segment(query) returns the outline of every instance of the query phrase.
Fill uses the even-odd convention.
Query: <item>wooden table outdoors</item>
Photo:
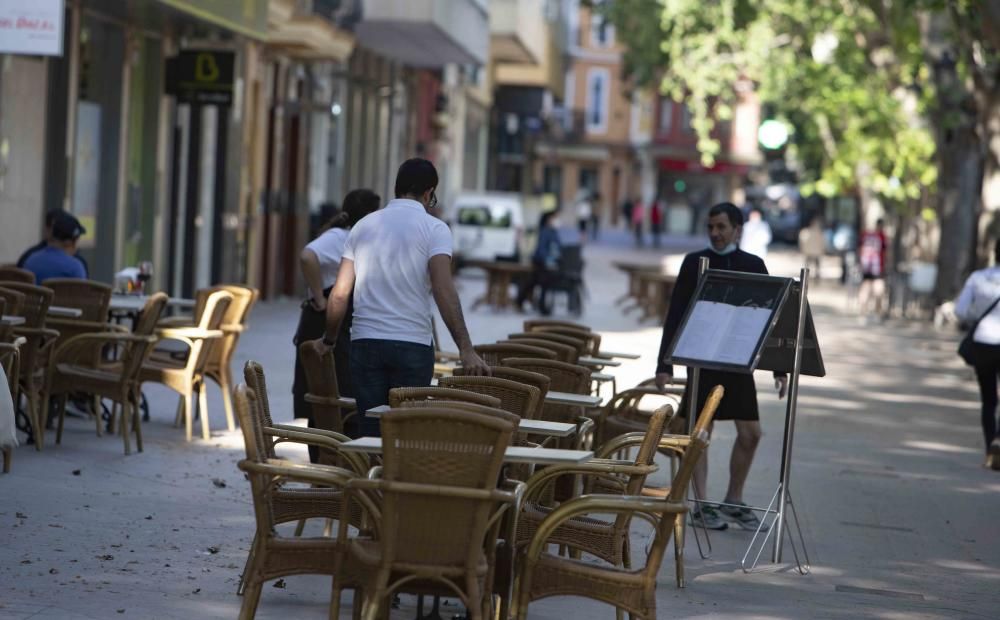
[[[533,271],[533,267],[522,263],[497,261],[468,261],[467,266],[483,269],[487,275],[487,286],[485,294],[472,303],[472,310],[484,304],[490,305],[497,309],[505,309],[513,305],[510,295],[510,287],[515,276],[529,274]]]
[[[505,452],[504,462],[515,464],[539,464],[544,465],[577,464],[593,459],[595,454],[591,451],[556,449],[533,447],[509,446]],[[382,437],[363,437],[340,444],[339,449],[348,452],[356,452],[370,454],[382,454]]]
[[[641,264],[622,262],[614,262],[614,267],[624,272],[628,279],[628,288],[627,292],[616,300],[616,305],[621,305],[631,299],[636,300],[632,307],[636,307],[641,299],[644,291],[642,290],[639,275],[648,272],[659,273],[661,270],[658,265]]]

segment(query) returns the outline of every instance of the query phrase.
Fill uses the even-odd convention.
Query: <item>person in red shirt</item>
[[[877,220],[875,231],[868,230],[862,234],[859,241],[859,261],[863,279],[859,291],[859,297],[861,312],[866,315],[873,309],[878,316],[884,316],[885,312],[884,308],[886,292],[885,280],[886,270],[886,256],[888,244],[884,229],[884,219]]]

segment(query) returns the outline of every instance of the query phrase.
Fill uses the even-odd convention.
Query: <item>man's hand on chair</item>
[[[460,353],[461,364],[467,375],[480,376],[491,376],[491,369],[485,362],[472,348],[468,348]]]
[[[674,383],[674,379],[672,373],[667,372],[656,373],[655,380],[656,385],[659,390],[664,391],[668,385],[672,385]]]

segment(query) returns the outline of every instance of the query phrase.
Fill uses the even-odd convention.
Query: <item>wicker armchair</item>
[[[496,482],[517,421],[515,415],[486,415],[442,407],[396,410],[382,418],[383,450],[382,479],[354,479],[346,485],[351,498],[374,492],[382,493],[380,539],[351,539],[345,559],[365,567],[358,575],[364,580],[365,604],[363,618],[373,620],[388,607],[391,595],[400,590],[427,594],[444,592],[462,599],[472,620],[490,617],[492,583],[488,583],[491,559],[505,510],[518,508],[519,493],[499,490]],[[347,570],[339,570],[334,573],[334,599],[337,604]],[[338,539],[346,540],[347,522],[342,519]]]
[[[587,339],[559,334],[541,329],[536,329],[529,332],[523,332],[511,334],[507,337],[510,339],[536,339],[545,340],[572,347],[575,349],[577,357],[586,355],[590,353],[590,348]]]
[[[549,340],[537,338],[533,338],[529,335],[518,338],[513,338],[499,342],[498,344],[522,344],[555,352],[557,361],[573,364],[577,363],[579,356],[578,351],[572,346],[567,345]]]
[[[340,513],[327,511],[339,508],[339,498],[345,485],[357,476],[352,472],[330,466],[301,464],[274,459],[262,412],[253,391],[241,384],[235,390],[235,406],[245,441],[246,458],[239,463],[240,469],[246,473],[250,481],[256,524],[254,541],[247,562],[245,592],[239,616],[240,620],[251,620],[255,616],[265,581],[279,577],[301,574],[335,575],[338,569],[346,568],[339,581],[342,587],[355,587],[358,572],[345,565],[342,558],[346,536],[340,539],[327,537],[309,538],[280,536],[275,526],[288,520],[284,507],[293,506],[301,512],[319,512],[329,517],[337,517]],[[366,507],[376,518],[379,510],[364,495],[354,505]],[[319,488],[290,488],[288,483],[305,483]],[[333,495],[338,495],[338,504],[330,504],[326,498]],[[331,611],[330,618],[338,618],[339,614]]]
[[[17,282],[5,282],[3,287],[22,294],[23,298],[19,315],[25,317],[25,325],[13,327],[12,333],[16,336],[22,336],[27,340],[21,349],[19,388],[27,400],[28,404],[27,415],[31,424],[36,450],[41,450],[44,442],[44,433],[47,412],[43,410],[44,401],[43,394],[48,356],[54,343],[59,336],[59,331],[47,328],[46,324],[48,308],[53,297],[52,291],[48,288]]]
[[[220,329],[226,311],[232,300],[232,294],[218,290],[210,295],[199,318],[197,327],[170,327],[157,329],[157,335],[163,340],[176,340],[187,346],[188,352],[184,360],[176,360],[168,353],[154,352],[142,367],[139,377],[141,383],[151,382],[160,383],[179,393],[178,410],[183,412],[187,441],[192,440],[193,420],[193,396],[197,390],[203,440],[210,440],[209,419],[204,371],[213,346],[221,340],[223,333]]]
[[[553,352],[549,350],[520,344],[486,344],[473,346],[475,351],[489,366],[500,366],[505,359],[516,357],[525,358],[556,359],[557,355]]]
[[[657,577],[667,545],[687,510],[684,498],[695,464],[708,445],[707,433],[702,433],[689,443],[689,458],[685,458],[673,479],[671,493],[664,499],[653,499],[632,495],[585,495],[567,502],[552,512],[540,525],[518,566],[520,575],[517,599],[516,619],[526,620],[530,602],[553,596],[577,596],[605,602],[642,620],[657,620],[656,593]],[[589,514],[643,515],[656,522],[655,535],[647,554],[645,565],[635,569],[603,565],[555,556],[544,552],[550,538],[564,523]]]
[[[5,304],[4,314],[17,316],[21,315],[22,310],[25,300],[25,295],[18,291],[6,287],[9,282],[0,281],[0,299],[5,300]]]
[[[72,338],[81,334],[106,331],[116,331],[128,333],[125,328],[108,323],[108,314],[113,288],[101,282],[69,278],[49,278],[42,285],[54,291],[53,305],[78,309],[83,313],[78,318],[47,318],[47,327],[57,330],[61,334],[54,345],[56,349]],[[80,351],[82,357],[77,363],[94,368],[100,366],[102,352],[100,347],[89,347]]]
[[[503,361],[503,366],[533,372],[547,376],[550,380],[549,390],[577,394],[589,394],[589,389],[591,372],[588,368],[553,360],[518,358],[511,358]],[[580,407],[561,405],[555,405],[546,403],[543,407],[541,419],[558,422],[575,422],[583,415]],[[588,420],[589,424],[594,424]]]
[[[5,283],[14,282],[29,284],[35,284],[36,278],[33,272],[11,265],[4,265],[0,267],[0,281]]]
[[[491,366],[491,377],[508,380],[532,386],[539,390],[539,396],[534,410],[526,413],[522,417],[528,419],[540,419],[545,397],[548,392],[551,381],[547,376],[534,372],[501,366]],[[454,376],[465,376],[465,369],[457,368]]]
[[[450,389],[443,387],[417,387],[413,388],[392,388],[389,393],[389,406],[393,408],[403,407],[407,402],[416,401],[432,400],[450,402],[463,402],[496,408],[500,408],[501,402],[498,398],[462,389]]]
[[[157,292],[148,298],[132,333],[96,332],[77,335],[61,344],[52,354],[47,371],[44,403],[56,397],[58,404],[58,422],[56,444],[61,443],[64,425],[66,400],[69,393],[82,392],[109,399],[121,406],[121,433],[123,437],[125,455],[131,452],[129,423],[133,424],[138,452],[142,451],[141,417],[138,413],[140,394],[139,372],[157,340],[153,332],[157,321],[167,302],[167,295]],[[79,362],[92,350],[100,351],[105,345],[121,345],[122,349],[119,362],[96,368]],[[96,416],[97,434],[101,435],[101,418]]]
[[[323,345],[322,339],[302,342],[298,348],[305,372],[308,389],[305,400],[311,408],[316,427],[317,428],[344,434],[344,420],[357,415],[354,399],[343,399],[340,395],[332,349]]]
[[[599,458],[578,465],[550,466],[539,472],[528,481],[517,533],[518,548],[526,546],[553,509],[540,503],[542,494],[558,477],[570,475],[585,477],[585,488],[592,491],[597,481],[603,481],[598,490],[621,495],[640,495],[648,474],[656,470],[654,459],[666,420],[673,412],[673,406],[667,405],[656,410],[649,420],[649,424],[642,437],[634,462]],[[632,514],[618,514],[614,521],[598,517],[576,517],[564,521],[549,536],[548,543],[568,546],[576,558],[581,552],[586,552],[614,565],[627,568],[631,567],[630,542],[629,534]]]

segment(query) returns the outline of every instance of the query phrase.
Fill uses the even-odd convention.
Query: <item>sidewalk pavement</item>
[[[752,534],[736,529],[712,533],[712,558],[702,560],[690,536],[686,547],[688,588],[677,590],[670,555],[660,571],[659,617],[740,619],[873,618],[892,619],[999,618],[1000,539],[995,530],[1000,500],[1000,474],[983,469],[977,393],[972,373],[955,356],[956,334],[935,331],[929,324],[891,321],[871,326],[844,312],[844,294],[839,285],[825,282],[811,289],[810,297],[828,374],[825,378],[802,378],[791,486],[812,563],[811,575],[798,575],[786,544],[784,563],[771,565],[768,547],[758,569],[746,575],[738,565]],[[218,389],[209,389],[213,440],[184,443],[182,431],[172,427],[176,398],[156,386],[147,388],[153,419],[144,425],[145,453],[124,457],[119,437],[95,438],[92,422],[70,419],[61,447],[49,443],[41,454],[26,446],[15,450],[13,473],[0,477],[0,620],[69,620],[138,617],[148,619],[236,618],[240,600],[234,593],[254,529],[248,487],[235,464],[243,456],[240,432],[226,432]],[[610,264],[616,260],[659,262],[668,254],[631,248],[606,232],[609,241],[586,246],[588,298],[582,320],[602,332],[606,349],[641,351],[642,358],[615,369],[620,389],[652,376],[660,334],[657,323],[639,324],[613,304],[626,285]],[[237,364],[256,358],[266,369],[276,421],[291,421],[292,334],[297,320],[297,303],[288,300],[260,304],[237,356]],[[785,405],[776,399],[769,373],[757,373],[764,434],[747,487],[747,502],[762,506],[772,498],[777,480]],[[304,575],[265,587],[257,618],[326,618],[329,579]],[[530,618],[587,620],[612,618],[610,607],[581,599],[555,598],[532,604]],[[523,315],[481,309],[465,312],[475,342],[488,342],[519,330]],[[718,424],[710,454],[710,499],[721,499],[734,432],[732,424]],[[780,249],[767,259],[773,273],[795,274],[801,258]],[[485,281],[471,273],[459,279],[465,309],[483,291]],[[650,528],[635,524],[634,561],[642,562]],[[671,240],[674,254],[701,246],[699,239]],[[406,596],[394,618],[413,618],[413,600]],[[665,483],[667,474],[659,472],[652,483]],[[286,454],[305,459],[304,452],[288,449]]]

